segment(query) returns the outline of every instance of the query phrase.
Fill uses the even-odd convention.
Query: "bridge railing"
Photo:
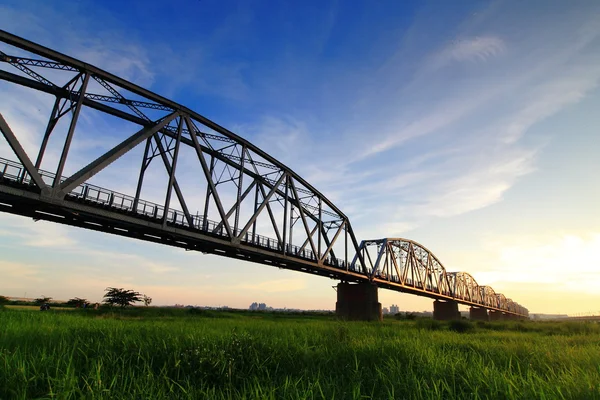
[[[135,199],[134,197],[84,182],[72,190],[66,197],[73,200],[96,204],[102,207],[108,207],[131,213],[148,218],[162,221],[165,212],[164,206],[138,198],[137,204],[134,210]],[[170,208],[167,211],[167,223],[220,236],[226,237],[227,233],[221,224],[198,215],[191,215],[192,227],[182,211]],[[33,188],[34,184],[23,166],[19,163],[0,157],[0,180],[5,179]],[[283,251],[281,242],[276,239],[246,231],[241,241],[255,246],[273,251]],[[288,244],[285,254],[307,260],[317,261],[317,257],[310,249]],[[346,264],[344,260],[329,256],[323,261],[326,265],[345,270],[351,266]],[[42,170],[38,170],[46,184],[52,185],[56,174]],[[242,229],[236,229],[235,235],[241,234]],[[62,177],[61,182],[67,178]]]

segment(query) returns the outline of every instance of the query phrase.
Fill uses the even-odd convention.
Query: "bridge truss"
[[[370,273],[370,279],[380,287],[386,287],[392,289],[401,287],[403,291],[440,300],[456,301],[463,304],[520,315],[527,316],[529,310],[501,294],[497,293],[489,286],[480,286],[472,276],[465,272],[447,272],[445,268],[432,252],[418,243],[407,239],[397,238],[386,238],[384,239],[362,241],[360,245],[360,253],[367,265],[367,269]],[[354,260],[358,262],[358,257]]]
[[[387,257],[379,256],[374,265],[368,257],[367,247],[378,241],[358,242],[349,219],[333,203],[292,170],[256,146],[192,110],[100,69],[55,51],[0,30],[0,52],[0,80],[49,95],[54,102],[38,148],[33,152],[24,148],[19,138],[23,133],[13,131],[9,122],[0,113],[0,130],[18,161],[0,159],[0,211],[31,217],[193,250],[246,260],[352,282],[371,282],[390,289],[410,292],[437,298],[455,299],[466,304],[477,304],[517,314],[525,312],[516,303],[468,284],[461,273],[448,275],[434,256],[427,252],[439,270],[436,283],[428,280],[430,266],[421,259],[423,247],[409,241],[384,239]],[[68,172],[73,159],[72,143],[80,131],[81,115],[86,109],[109,116],[136,128],[121,137],[120,142],[97,157],[87,160],[78,168]],[[91,184],[92,178],[142,147],[129,195]],[[391,255],[405,248],[410,255],[407,270],[421,271],[409,279]],[[60,157],[48,157],[49,144],[60,142]],[[164,184],[157,190],[154,178],[157,168],[165,175]],[[187,194],[190,184],[201,191],[201,196]],[[150,201],[142,195],[149,192],[160,201]],[[419,285],[417,275],[424,279]],[[488,301],[495,296],[499,302]]]

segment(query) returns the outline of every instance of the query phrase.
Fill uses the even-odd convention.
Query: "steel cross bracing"
[[[529,312],[526,308],[498,293],[488,286],[480,286],[472,276],[465,272],[448,272],[434,254],[423,246],[413,241],[400,238],[385,238],[383,239],[362,241],[359,250],[367,264],[371,279],[380,287],[394,288],[401,286],[404,292],[408,292],[437,299],[457,301],[462,304],[520,315],[527,316]],[[349,268],[352,270],[357,257]]]
[[[28,154],[18,140],[19,132],[13,132],[8,121],[0,113],[0,130],[19,162],[0,159],[0,210],[8,212],[171,245],[325,276],[346,281],[371,282],[396,290],[415,291],[408,280],[394,281],[382,278],[378,271],[380,259],[374,265],[364,247],[365,242],[359,245],[349,220],[333,203],[293,171],[248,141],[191,110],[98,68],[34,43],[0,30],[0,80],[48,94],[54,102],[37,154]],[[65,174],[81,112],[88,108],[137,125],[138,130],[128,135],[118,144],[73,173]],[[91,184],[90,179],[136,148],[143,148],[135,185],[127,195]],[[150,166],[162,168],[168,177],[160,204],[141,198],[148,183],[147,170]],[[47,163],[46,152],[49,141],[55,139],[60,126],[66,126],[66,132],[60,132],[62,151],[51,171],[41,168]],[[181,172],[191,172],[202,185],[203,201],[185,196],[189,186],[181,179]],[[513,303],[499,294],[499,309],[511,313],[520,313],[511,308]],[[181,162],[181,152],[193,155],[195,167]],[[462,291],[436,293],[439,298],[453,297],[448,294]]]

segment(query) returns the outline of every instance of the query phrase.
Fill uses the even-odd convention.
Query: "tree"
[[[146,307],[150,305],[152,302],[152,298],[146,295],[143,295],[143,301]]]
[[[73,299],[68,300],[66,304],[71,306],[80,307],[85,307],[83,306],[90,303],[86,300],[88,299],[82,299],[77,297],[71,298]]]
[[[112,306],[117,305],[123,308],[132,305],[133,303],[142,301],[142,295],[138,292],[132,290],[128,290],[121,288],[115,288],[109,287],[104,290],[107,292],[104,296],[104,300],[103,302]]]
[[[4,305],[9,303],[10,301],[7,297],[3,296],[0,295],[0,307],[1,309]]]
[[[52,299],[52,297],[47,297],[43,295],[41,297],[37,298],[34,300],[35,304],[41,305],[42,304],[49,303]]]

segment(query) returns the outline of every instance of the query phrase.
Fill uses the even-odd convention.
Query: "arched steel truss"
[[[399,238],[387,238],[383,239],[361,241],[359,252],[367,265],[372,280],[382,287],[396,288],[401,287],[403,291],[439,299],[453,300],[463,304],[516,314],[524,316],[528,316],[528,310],[522,306],[501,294],[497,293],[489,286],[482,286],[469,274],[465,272],[447,272],[442,264],[433,253],[423,246],[411,240]],[[350,269],[359,268],[360,258],[356,257]]]
[[[12,180],[10,189],[4,188],[4,196],[18,196],[8,211],[22,214],[28,210],[19,210],[19,201],[28,198],[41,214],[36,217],[82,226],[169,244],[195,250],[227,255],[338,278],[347,273],[348,257],[356,253],[358,244],[348,218],[328,199],[292,170],[256,146],[192,110],[88,64],[0,30],[0,41],[11,46],[13,55],[0,50],[0,62],[13,68],[0,68],[0,79],[48,94],[54,98],[54,105],[37,155],[27,154],[18,141],[18,132],[12,132],[8,122],[0,117],[0,127],[18,159],[17,163],[6,160],[0,166],[4,180]],[[126,135],[121,143],[69,176],[63,176],[70,153],[70,145],[77,130],[79,115],[86,107],[138,125],[139,129]],[[145,146],[136,186],[130,196],[92,185],[88,181],[138,145]],[[194,172],[204,192],[204,201],[196,204],[186,196],[186,187],[179,182],[181,167],[178,162],[184,150],[195,159]],[[170,178],[163,189],[163,204],[145,201],[141,195],[147,181],[145,171],[158,162]],[[58,122],[68,119],[68,127],[60,159],[52,170],[41,170],[48,141],[54,137]],[[5,198],[4,204],[11,205],[10,198]],[[259,228],[269,234],[258,233]]]
[[[0,211],[7,212],[170,245],[326,276],[347,281],[372,281],[394,290],[416,289],[445,298],[460,294],[464,302],[499,308],[491,302],[479,303],[473,287],[460,277],[447,274],[439,261],[423,247],[410,242],[386,242],[385,260],[378,258],[375,265],[363,258],[365,242],[359,246],[349,220],[333,203],[292,170],[253,144],[190,109],[86,63],[0,30],[0,43],[10,49],[0,48],[0,80],[48,94],[54,102],[37,154],[28,154],[18,140],[19,132],[14,132],[0,113],[0,129],[19,162],[0,159]],[[65,177],[67,162],[82,110],[94,110],[134,124],[138,128],[110,150]],[[91,184],[90,179],[139,146],[144,148],[135,186],[128,195]],[[158,164],[168,177],[159,203],[145,200],[143,196],[147,168]],[[51,169],[45,168],[47,145],[64,125],[61,156]],[[180,178],[183,169],[192,173],[202,187],[203,201],[186,197],[187,188]],[[507,312],[519,312],[512,302],[503,298],[497,302]],[[182,152],[193,157],[195,166],[179,165]]]

